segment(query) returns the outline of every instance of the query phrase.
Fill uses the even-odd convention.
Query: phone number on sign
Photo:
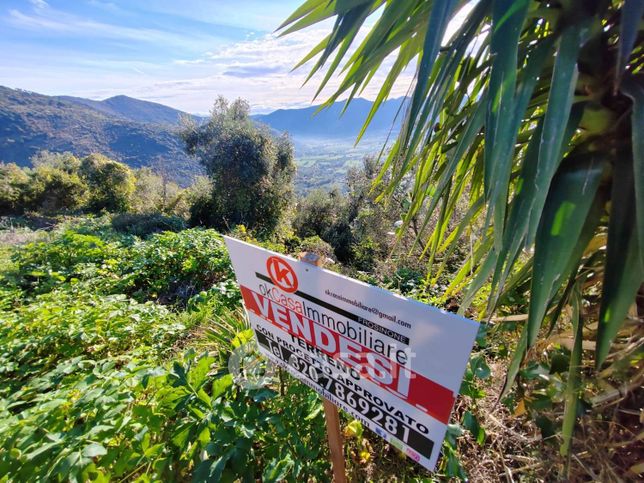
[[[282,347],[282,357],[286,351],[285,362],[299,373],[320,387],[331,396],[337,399],[345,405],[359,413],[365,418],[388,433],[428,458],[431,456],[434,443],[430,439],[392,415],[387,413],[365,398],[355,392],[339,381],[331,377],[319,368],[309,363],[304,359]]]

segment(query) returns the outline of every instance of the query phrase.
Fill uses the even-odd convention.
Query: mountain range
[[[123,95],[119,95],[100,101],[77,97],[65,96],[58,96],[57,99],[70,102],[76,104],[81,104],[110,116],[120,117],[135,122],[177,125],[183,116],[189,116],[188,114],[176,109],[160,104],[152,102],[140,100]]]
[[[69,96],[50,96],[0,86],[0,161],[28,166],[33,155],[42,150],[57,152],[69,151],[79,156],[99,152],[134,167],[151,166],[163,163],[165,169],[178,182],[185,185],[201,170],[197,162],[185,154],[179,134],[181,117],[191,115],[164,105],[123,96],[112,97],[101,101]],[[338,102],[315,115],[318,106],[296,109],[283,109],[267,114],[251,116],[257,121],[267,125],[277,132],[288,132],[294,141],[297,158],[313,150],[318,156],[321,146],[333,145],[332,156],[341,156],[352,149],[352,144],[373,103],[363,99],[355,99],[340,117],[344,103]],[[398,111],[404,98],[384,102],[367,131],[367,144],[382,140],[391,129]]]
[[[359,98],[351,101],[344,114],[342,110],[346,107],[344,102],[337,102],[318,112],[319,106],[296,109],[282,109],[274,111],[268,114],[251,116],[256,120],[263,123],[280,132],[287,132],[294,138],[312,138],[319,139],[350,138],[354,140],[359,133],[373,105],[371,101]],[[392,128],[397,131],[397,126],[394,121],[405,99],[402,97],[384,102],[379,108],[365,133],[369,137],[386,135]]]
[[[136,168],[162,163],[172,177],[185,186],[200,169],[198,163],[186,155],[179,137],[177,120],[172,124],[166,122],[169,112],[159,109],[147,109],[136,112],[136,106],[143,102],[128,98],[114,102],[110,99],[100,102],[83,99],[47,96],[25,91],[0,87],[0,160],[26,166],[30,164],[30,158],[42,149],[57,152],[68,151],[80,156],[98,152]]]

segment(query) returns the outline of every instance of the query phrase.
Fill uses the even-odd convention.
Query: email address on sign
[[[327,296],[328,295],[334,298],[350,304],[356,307],[360,308],[378,316],[380,318],[389,320],[399,325],[407,328],[411,328],[411,324],[405,321],[398,319],[396,315],[392,315],[384,313],[377,308],[364,305],[363,303],[355,299],[351,299],[339,294],[333,292],[327,289],[325,292]]]

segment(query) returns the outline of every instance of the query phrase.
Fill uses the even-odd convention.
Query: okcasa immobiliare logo
[[[266,265],[268,274],[272,282],[283,291],[289,293],[293,293],[297,291],[298,287],[298,279],[292,267],[284,260],[276,256],[272,256],[267,259]]]

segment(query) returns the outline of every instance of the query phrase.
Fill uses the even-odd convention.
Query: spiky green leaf
[[[528,347],[532,346],[536,340],[542,322],[554,294],[569,275],[566,270],[576,269],[577,261],[573,258],[581,255],[574,249],[577,247],[605,167],[603,160],[595,157],[588,159],[584,156],[581,160],[571,160],[562,167],[553,180],[544,208],[536,239],[528,324]]]
[[[611,201],[611,208],[603,289],[597,338],[596,364],[599,368],[607,357],[611,343],[617,334],[624,321],[628,311],[644,278],[644,273],[638,252],[637,233],[633,222],[635,218],[635,200],[632,159],[623,150],[614,167],[614,177]]]

